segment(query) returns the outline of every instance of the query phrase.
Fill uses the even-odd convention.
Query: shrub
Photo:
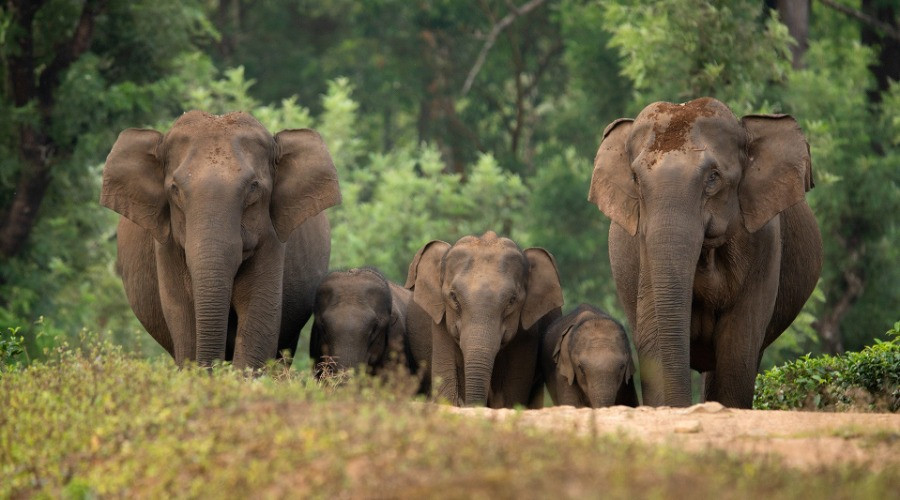
[[[757,377],[754,404],[755,409],[798,409],[845,411],[900,411],[900,321],[887,334],[893,338],[887,341],[879,341],[859,352],[852,352],[837,356],[826,355],[813,358],[808,355],[798,360],[767,371]]]

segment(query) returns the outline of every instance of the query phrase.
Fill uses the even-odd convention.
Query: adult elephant
[[[589,197],[612,221],[609,236],[609,253],[618,294],[627,314],[639,356],[644,404],[686,406],[691,403],[690,367],[704,373],[704,397],[729,406],[750,408],[753,398],[754,382],[763,350],[789,326],[813,290],[822,266],[820,230],[803,195],[813,186],[809,148],[801,129],[792,117],[785,115],[750,115],[738,120],[726,105],[709,97],[682,104],[659,102],[647,106],[634,120],[620,119],[607,126],[596,157]]]
[[[337,174],[323,140],[316,132],[306,129],[283,131],[273,136],[248,113],[234,113],[218,116],[192,110],[177,119],[167,134],[145,129],[128,129],[122,132],[111,150],[104,169],[100,203],[122,215],[118,228],[118,267],[130,305],[150,335],[172,355],[179,366],[191,359],[206,367],[216,360],[233,360],[236,367],[258,367],[284,349],[295,350],[300,330],[311,314],[316,287],[327,270],[330,253],[330,227],[323,210],[341,202]]]
[[[530,248],[523,251],[510,239],[499,237],[489,230],[481,237],[465,236],[452,245],[442,241],[432,241],[419,250],[410,266],[406,287],[412,289],[414,306],[410,303],[408,328],[414,356],[421,357],[419,345],[430,339],[431,379],[440,381],[436,395],[454,404],[485,405],[496,408],[518,405],[542,406],[543,387],[539,370],[539,350],[541,334],[551,322],[560,316],[563,299],[557,269],[552,256],[544,249]]]

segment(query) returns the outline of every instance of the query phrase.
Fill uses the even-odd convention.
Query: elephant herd
[[[117,269],[133,312],[152,337],[181,365],[190,360],[207,367],[216,360],[231,360],[237,368],[257,368],[286,350],[294,354],[302,327],[314,313],[309,352],[316,364],[327,359],[341,368],[365,366],[372,374],[398,364],[421,377],[421,392],[457,405],[542,407],[545,386],[555,404],[596,407],[639,404],[635,376],[639,372],[642,404],[684,406],[691,404],[690,369],[703,373],[703,397],[729,406],[750,407],[762,353],[792,322],[815,287],[822,265],[822,239],[804,193],[813,187],[809,147],[799,125],[789,115],[749,115],[738,119],[727,106],[710,97],[679,104],[659,102],[648,105],[635,119],[617,119],[603,132],[587,197],[610,219],[609,252],[613,279],[633,337],[638,370],[623,326],[604,312],[585,303],[564,315],[562,289],[553,255],[543,248],[523,248],[494,232],[465,236],[453,244],[435,240],[424,245],[411,260],[405,285],[392,283],[373,267],[328,272],[331,238],[325,210],[341,202],[337,172],[322,138],[311,129],[284,130],[273,136],[249,114],[237,112],[219,117],[195,110],[178,117],[167,134],[139,128],[122,131],[109,154],[103,173],[101,204],[119,213]]]

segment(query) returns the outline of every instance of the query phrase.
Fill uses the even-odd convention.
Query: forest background
[[[615,118],[634,115],[653,100],[678,102],[711,95],[730,105],[737,115],[760,112],[791,113],[801,123],[811,147],[816,188],[807,194],[823,234],[825,265],[818,287],[794,325],[765,353],[764,368],[807,353],[853,351],[876,341],[897,319],[900,290],[897,215],[900,211],[900,9],[892,0],[734,1],[426,0],[7,0],[0,7],[0,333],[25,336],[29,359],[38,359],[60,341],[77,342],[84,330],[104,334],[131,350],[151,357],[162,353],[133,317],[114,269],[116,215],[97,204],[103,161],[118,133],[129,126],[165,130],[182,111],[197,108],[215,113],[248,110],[273,132],[286,128],[314,127],[325,137],[339,171],[344,203],[328,212],[333,226],[331,268],[373,265],[401,283],[414,252],[430,239],[452,240],[492,228],[526,246],[544,246],[556,256],[568,309],[589,301],[624,319],[610,274],[606,240],[609,220],[586,200],[593,159],[604,127]]]

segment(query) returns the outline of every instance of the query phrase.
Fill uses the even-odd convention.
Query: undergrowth
[[[769,370],[757,377],[754,404],[755,409],[798,409],[844,411],[900,411],[900,321],[888,333],[891,339],[887,341],[878,341],[859,352],[852,352],[836,356],[825,355],[813,358],[808,355],[793,362]]]
[[[509,498],[514,497],[711,497],[736,498],[881,497],[900,488],[897,470],[873,472],[840,464],[819,471],[802,471],[782,467],[774,458],[735,458],[718,451],[690,454],[673,448],[642,445],[618,436],[578,436],[571,433],[539,431],[513,418],[499,422],[450,414],[437,405],[409,400],[410,381],[361,377],[346,380],[317,382],[309,375],[273,363],[264,374],[252,376],[223,365],[210,370],[174,368],[170,360],[137,360],[108,345],[85,348],[61,348],[46,362],[4,367],[0,386],[0,498],[40,496],[65,497],[331,497]]]

